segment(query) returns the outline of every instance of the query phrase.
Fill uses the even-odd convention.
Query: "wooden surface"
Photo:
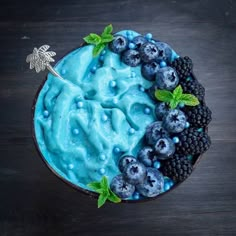
[[[65,1],[43,0],[24,2],[20,1],[0,0],[0,7],[0,162],[0,236],[69,235],[101,235],[105,236],[126,235],[225,235],[236,235],[236,183],[235,179],[236,159],[236,75],[235,55],[236,51],[236,5],[234,0],[223,1],[205,0],[197,1],[159,0],[121,0],[117,3],[111,0],[96,1],[82,0]],[[59,180],[47,169],[37,153],[31,135],[31,107],[34,96],[46,73],[37,74],[29,70],[25,62],[26,55],[30,53],[33,47],[48,43],[57,53],[57,60],[70,50],[79,46],[82,38],[90,32],[100,32],[107,23],[112,23],[116,31],[127,28],[143,33],[152,32],[155,38],[168,42],[182,55],[188,55],[193,59],[195,74],[206,88],[207,103],[213,112],[213,120],[209,128],[209,132],[212,138],[212,146],[189,179],[172,192],[155,201],[139,204],[125,204],[119,205],[107,204],[101,209],[96,209],[96,201],[76,191]]]

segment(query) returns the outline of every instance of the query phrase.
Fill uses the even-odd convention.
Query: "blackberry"
[[[174,154],[173,158],[170,159],[166,161],[162,162],[162,166],[161,169],[160,169],[164,176],[167,176],[176,182],[180,182],[186,179],[191,173],[193,169],[191,162],[190,162],[186,156],[178,154]]]
[[[176,70],[177,73],[180,80],[184,80],[188,77],[189,77],[192,71],[193,65],[192,61],[189,57],[185,56],[186,57],[180,57],[174,60],[170,65],[172,67]]]
[[[207,133],[203,131],[200,131],[196,128],[191,128],[193,127],[186,129],[182,132],[180,133],[178,137],[179,139],[179,143],[176,144],[176,153],[180,154],[189,155],[201,154],[207,150],[210,147],[211,143],[210,137],[209,137]]]
[[[180,81],[180,85],[181,85],[184,92],[185,93],[187,93],[195,95],[199,100],[199,101],[203,101],[204,99],[205,93],[205,89],[196,79],[193,79],[189,80],[184,80]]]
[[[198,106],[190,107],[184,107],[183,110],[184,112],[187,117],[188,122],[192,125],[191,126],[200,128],[201,127],[206,127],[210,122],[212,118],[211,115],[212,113],[210,109],[205,105],[203,105],[199,104]]]

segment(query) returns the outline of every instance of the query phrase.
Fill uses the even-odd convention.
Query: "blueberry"
[[[133,49],[128,49],[130,50],[127,50],[123,53],[121,58],[124,63],[132,67],[134,67],[140,64],[141,60],[139,52]]]
[[[137,155],[137,159],[147,167],[151,167],[153,163],[156,159],[156,158],[153,148],[149,147],[150,146],[146,146],[144,147],[139,151]]]
[[[154,147],[155,149],[156,155],[157,153],[157,158],[161,160],[164,160],[169,158],[174,154],[175,150],[175,146],[173,142],[170,138],[161,138],[159,139],[158,139]]]
[[[158,49],[154,43],[148,42],[146,43],[144,43],[140,48],[140,53],[142,61],[147,63],[153,61],[157,58],[159,53],[158,50]]]
[[[143,182],[146,175],[146,168],[142,163],[136,162],[132,162],[125,167],[124,172],[124,177],[127,182],[134,185],[139,184]]]
[[[121,157],[121,158],[119,162],[119,165],[118,165],[121,172],[123,172],[126,166],[131,163],[136,162],[137,162],[136,158],[135,157],[130,155],[128,155]]]
[[[176,71],[172,68],[167,66],[167,67],[160,68],[157,72],[156,77],[156,82],[157,86],[161,89],[172,90],[176,87],[179,81],[178,75],[177,75]]]
[[[123,175],[121,174],[116,176],[111,180],[110,187],[113,192],[118,196],[123,199],[128,198],[132,196],[135,190],[135,187],[127,182],[125,180]]]
[[[186,125],[186,118],[185,114],[181,111],[177,109],[173,109],[175,110],[170,110],[163,119],[163,127],[165,127],[167,131],[171,132],[172,133],[179,133],[183,131],[185,129]]]
[[[156,76],[156,74],[158,70],[160,67],[158,63],[153,61],[154,62],[148,63],[144,63],[142,66],[141,71],[144,78],[150,81],[154,81]]]
[[[135,44],[137,49],[139,49],[143,44],[147,42],[147,40],[142,36],[138,36],[134,37],[132,42]]]
[[[158,62],[165,61],[171,62],[172,51],[171,47],[167,44],[163,42],[156,42],[155,45],[157,46],[159,53],[157,59]]]
[[[127,38],[121,35],[115,35],[113,41],[109,43],[109,47],[111,51],[118,54],[122,52],[127,49],[128,45],[128,41]]]
[[[168,105],[164,102],[158,102],[155,107],[155,111],[156,117],[158,120],[162,120],[163,118],[170,109]]]
[[[146,197],[154,197],[158,195],[163,191],[164,185],[164,178],[160,171],[154,168],[147,168],[147,174],[145,179],[143,183],[136,186],[137,191],[141,194]]]
[[[168,137],[168,133],[162,126],[162,122],[158,121],[157,121],[150,124],[146,127],[146,140],[149,145],[155,145],[158,139],[165,137]]]

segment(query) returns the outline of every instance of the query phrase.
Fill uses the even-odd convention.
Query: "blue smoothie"
[[[145,132],[146,126],[156,120],[154,112],[154,103],[145,90],[151,87],[152,83],[142,77],[140,66],[134,67],[127,66],[120,60],[120,56],[112,52],[107,47],[100,57],[92,57],[93,45],[87,45],[79,48],[65,56],[54,68],[65,80],[59,79],[48,73],[48,78],[40,92],[35,106],[34,123],[36,139],[43,157],[47,163],[58,175],[77,186],[88,189],[87,184],[94,181],[100,181],[104,174],[110,182],[114,176],[120,174],[118,167],[118,161],[122,155],[136,155],[138,150],[143,147],[143,139]],[[126,36],[126,31],[122,31],[118,33]],[[139,35],[135,32],[132,32],[134,36]]]

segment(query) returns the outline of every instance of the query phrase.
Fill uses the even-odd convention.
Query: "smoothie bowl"
[[[87,43],[63,57],[53,69],[49,64],[55,54],[51,52],[47,52],[48,46],[41,47],[28,57],[28,62],[32,63],[31,68],[36,68],[38,62],[42,67],[48,67],[51,71],[37,93],[33,107],[33,137],[40,155],[49,168],[62,180],[79,190],[91,196],[98,197],[98,207],[102,206],[106,200],[113,202],[140,202],[157,198],[175,187],[189,176],[200,157],[210,146],[210,139],[205,130],[211,119],[211,113],[204,100],[205,90],[193,75],[191,58],[181,57],[167,44],[153,38],[150,32],[144,36],[132,30],[124,30],[112,35],[112,26],[108,25],[101,35],[90,34],[83,39]]]

